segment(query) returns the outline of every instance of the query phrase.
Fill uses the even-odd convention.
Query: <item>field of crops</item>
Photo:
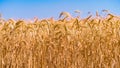
[[[0,27],[0,68],[120,68],[120,17],[110,14],[109,14],[105,17],[96,16],[94,17],[88,16],[88,17],[84,19],[76,18],[70,18],[68,21],[67,17],[63,19],[55,20],[53,18],[40,20],[38,19],[33,20],[33,22],[25,20],[15,20],[11,19],[7,20],[2,20],[1,18]]]

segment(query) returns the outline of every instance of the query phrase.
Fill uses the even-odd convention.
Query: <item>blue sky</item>
[[[73,16],[75,15],[74,10],[80,10],[82,14],[82,16],[85,16],[89,11],[93,13],[95,13],[95,11],[99,11],[101,14],[101,10],[106,9],[110,10],[113,13],[119,15],[120,13],[120,0],[0,0],[0,12],[4,18],[8,19],[11,18],[22,18],[29,19],[34,17],[43,18],[49,18],[51,17],[58,18],[58,17],[60,13],[60,12],[65,11],[70,12]]]

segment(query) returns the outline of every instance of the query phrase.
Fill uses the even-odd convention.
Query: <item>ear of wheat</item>
[[[97,18],[99,15],[97,10],[96,13]]]
[[[110,11],[105,9],[101,11],[104,12],[108,13]]]
[[[71,15],[67,12],[61,12],[59,16],[60,19],[63,15],[65,17],[63,18],[71,17]]]
[[[80,11],[78,10],[73,11],[76,13],[80,13]]]

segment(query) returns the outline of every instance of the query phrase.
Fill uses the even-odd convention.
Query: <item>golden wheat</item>
[[[100,18],[92,18],[92,15],[91,15],[84,19],[75,18],[69,19],[71,20],[64,19],[64,21],[56,20],[52,19],[54,18],[40,20],[36,18],[35,20],[34,18],[34,23],[30,23],[28,22],[30,21],[9,19],[8,21],[4,21],[0,26],[0,68],[120,68],[120,21],[119,17],[112,14],[107,14],[109,15],[105,18],[101,18],[97,12],[96,11],[96,16]],[[71,15],[67,12],[63,12],[60,14],[60,18],[63,14],[65,17],[69,17]]]

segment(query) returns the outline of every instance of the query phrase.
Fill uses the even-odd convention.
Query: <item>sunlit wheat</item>
[[[59,17],[60,19],[56,20],[52,17],[48,19],[42,19],[34,18],[33,20],[27,21],[29,20],[19,19],[18,20],[12,19],[6,20],[1,22],[0,25],[0,68],[120,68],[120,17],[116,15],[109,13],[108,12],[106,18],[99,15],[97,11],[95,17],[90,13],[86,18],[82,19],[74,17],[71,18],[71,17],[70,13],[66,12],[61,12]],[[79,11],[75,11],[76,13],[80,13]],[[61,20],[62,15],[63,17],[62,21]],[[107,12],[105,9],[104,12]],[[1,20],[3,20],[2,17]]]

